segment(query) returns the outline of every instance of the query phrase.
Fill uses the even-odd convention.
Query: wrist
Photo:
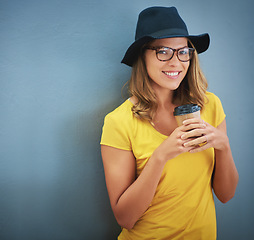
[[[150,159],[151,161],[151,159],[157,163],[155,164],[158,164],[164,166],[167,161],[165,156],[163,156],[165,155],[160,152],[162,151],[159,151],[155,150],[152,155]]]
[[[222,143],[220,143],[218,148],[215,149],[218,151],[226,151],[230,150],[229,138],[228,138],[226,134],[225,137],[223,139]]]

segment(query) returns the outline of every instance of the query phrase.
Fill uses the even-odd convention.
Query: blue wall
[[[100,240],[114,239],[120,230],[111,212],[105,184],[99,142],[104,116],[122,102],[121,87],[130,77],[130,68],[119,63],[128,45],[132,42],[138,13],[143,9],[153,5],[176,6],[188,25],[190,32],[194,34],[209,32],[211,36],[211,46],[208,52],[200,56],[201,64],[210,84],[209,90],[214,92],[221,98],[227,117],[228,130],[234,158],[241,177],[235,198],[225,205],[216,200],[218,224],[218,240],[254,239],[253,174],[254,163],[252,155],[253,141],[253,80],[253,37],[253,11],[254,5],[252,0],[234,1],[227,0],[223,1],[181,0],[170,1],[160,0],[130,0],[126,1],[112,0],[103,1],[83,0],[0,0],[0,232],[0,240],[76,240],[87,239]]]

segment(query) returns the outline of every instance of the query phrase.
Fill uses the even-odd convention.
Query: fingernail
[[[181,137],[181,139],[185,139],[186,137],[186,135],[184,133]]]

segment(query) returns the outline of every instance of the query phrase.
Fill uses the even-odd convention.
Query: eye
[[[182,48],[184,49],[179,49],[178,54],[181,55],[189,55],[189,49],[187,48]]]
[[[162,48],[157,50],[157,54],[164,55],[165,55],[169,54],[168,49]]]
[[[170,49],[166,48],[161,48],[157,49],[157,54],[163,55],[167,55],[170,54]]]

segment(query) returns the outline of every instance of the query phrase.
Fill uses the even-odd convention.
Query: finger
[[[181,137],[184,141],[184,139],[192,138],[196,138],[207,134],[205,129],[192,129],[194,130],[190,130],[181,135]]]
[[[184,145],[184,142],[181,149],[182,149],[182,152],[190,152],[190,150],[191,150],[196,147],[192,146],[186,147]]]
[[[207,143],[207,138],[204,134],[203,136],[195,138],[195,139],[188,141],[183,144],[185,148],[186,147],[197,146],[201,144],[204,145],[202,144]]]
[[[200,118],[189,118],[191,119],[187,119],[183,121],[183,125],[188,125],[194,123],[204,123],[204,121]]]
[[[188,151],[191,153],[195,153],[203,151],[211,147],[212,146],[208,143],[204,144],[202,146],[198,146],[194,148],[193,148],[190,150]]]
[[[206,128],[206,125],[203,123],[191,123],[193,124],[183,125],[185,126],[181,129],[184,131],[189,131],[190,130],[199,128],[202,129]]]

